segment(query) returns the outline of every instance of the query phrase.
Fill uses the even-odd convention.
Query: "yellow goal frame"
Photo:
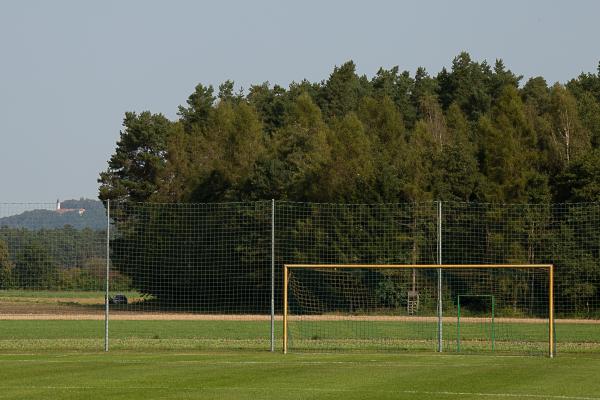
[[[436,269],[440,270],[447,269],[543,269],[548,270],[549,275],[548,286],[548,303],[549,307],[548,322],[548,334],[549,339],[548,348],[548,354],[551,359],[554,355],[554,264],[284,264],[283,269],[283,281],[284,285],[283,298],[283,354],[287,353],[288,345],[288,284],[289,270],[294,269],[335,269],[339,268],[348,269]]]

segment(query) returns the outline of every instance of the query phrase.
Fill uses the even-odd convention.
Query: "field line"
[[[116,386],[112,387],[104,385],[100,386],[36,386],[0,386],[0,390],[21,390],[25,389],[44,390],[140,390],[197,391],[247,391],[266,392],[288,390],[299,392],[344,393],[355,393],[357,389],[314,388],[300,387],[235,387],[231,386],[223,387],[193,387],[171,386]],[[600,400],[600,397],[539,394],[517,393],[493,393],[475,392],[441,391],[399,390],[375,390],[369,389],[371,394],[381,393],[392,394],[407,394],[422,395],[445,396],[467,396],[487,398],[524,398],[541,399],[564,400]]]
[[[515,398],[535,398],[546,399],[569,400],[598,400],[600,397],[575,396],[559,395],[537,394],[507,393],[493,393],[471,392],[462,392],[440,391],[418,391],[402,390],[401,393],[410,394],[438,395],[459,396],[488,397]]]

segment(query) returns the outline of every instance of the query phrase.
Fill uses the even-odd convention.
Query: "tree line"
[[[599,230],[588,223],[597,215],[595,206],[555,206],[559,203],[597,202],[600,198],[600,64],[597,73],[583,73],[565,83],[550,84],[541,76],[525,81],[498,60],[492,65],[461,52],[449,67],[432,76],[422,67],[412,74],[397,67],[381,69],[371,78],[358,74],[352,60],[337,67],[321,82],[295,82],[286,87],[264,83],[236,93],[232,80],[217,87],[197,85],[173,122],[158,112],[126,112],[117,148],[99,178],[99,199],[123,203],[212,203],[277,199],[291,213],[276,231],[292,245],[278,249],[278,262],[317,261],[327,255],[331,262],[434,262],[435,210],[426,218],[414,211],[395,221],[396,212],[364,211],[366,220],[357,225],[355,214],[347,209],[329,220],[317,204],[301,206],[290,202],[357,204],[426,204],[435,200],[452,204],[456,212],[447,216],[444,248],[445,262],[556,262],[559,282],[558,294],[565,313],[595,316],[600,308]],[[180,235],[203,226],[218,226],[209,212],[185,215],[169,207],[132,206],[114,210],[117,234],[111,245],[114,268],[131,278],[135,287],[171,305],[183,299],[212,309],[225,301],[246,304],[250,311],[268,305],[269,264],[255,261],[268,258],[268,236],[262,237],[262,229],[268,229],[268,213],[246,210],[253,203],[245,203],[223,220],[221,228],[205,229],[200,235],[214,241],[223,229],[225,253],[214,254]],[[506,286],[513,299],[529,295],[528,282],[512,282]],[[232,292],[221,289],[234,283],[251,284],[252,290],[235,292],[239,299],[219,298]],[[485,205],[512,203],[525,205],[516,210]],[[398,223],[402,230],[389,237],[391,223]],[[244,235],[234,236],[249,225],[258,227]]]
[[[599,200],[600,142],[600,65],[598,73],[584,73],[566,83],[549,84],[543,77],[532,77],[525,82],[498,60],[492,65],[475,61],[465,52],[452,60],[452,66],[432,76],[421,67],[413,75],[398,68],[381,69],[371,78],[358,74],[352,60],[336,67],[328,78],[320,82],[294,82],[287,88],[266,83],[251,86],[246,92],[235,92],[231,80],[221,84],[216,93],[212,86],[198,85],[179,111],[177,120],[171,121],[158,112],[126,112],[117,147],[99,181],[101,199],[165,202],[209,202],[266,199],[325,202],[409,202],[430,200],[510,203],[577,202]]]
[[[79,230],[67,225],[62,228],[33,230],[22,228],[0,227],[0,290],[18,289],[41,290],[102,290],[106,273],[106,232],[87,228]],[[130,279],[113,272],[111,280],[115,290],[129,289]]]

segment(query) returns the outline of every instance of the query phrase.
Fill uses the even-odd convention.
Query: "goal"
[[[474,352],[532,353],[554,355],[553,264],[458,264],[427,265],[343,264],[288,264],[284,266],[283,351],[373,351],[416,350],[465,353]]]

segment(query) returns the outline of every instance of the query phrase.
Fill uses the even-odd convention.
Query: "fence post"
[[[275,347],[275,336],[274,332],[275,312],[275,250],[275,201],[276,200],[272,199],[271,216],[271,328],[271,344],[270,351],[274,353]]]
[[[443,328],[442,287],[442,268],[438,268],[438,352],[442,353],[443,349]],[[438,265],[442,265],[442,201],[437,201],[438,209],[438,228],[437,253]]]
[[[110,263],[110,200],[107,200],[107,209],[106,250],[106,256],[105,295],[105,320],[104,351],[108,353],[109,347],[109,285]]]

